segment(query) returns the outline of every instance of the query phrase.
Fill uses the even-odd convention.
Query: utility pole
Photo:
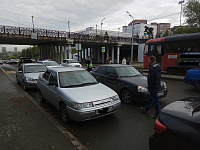
[[[131,14],[127,11],[126,11],[132,19],[132,31],[131,44],[131,64],[133,61],[133,51],[134,47],[133,43],[134,33],[134,24],[133,26],[134,19]]]
[[[181,2],[180,0],[178,4],[181,4],[181,8],[180,17],[180,25],[181,27],[181,23],[182,11],[182,5],[184,2],[184,0],[181,0]]]

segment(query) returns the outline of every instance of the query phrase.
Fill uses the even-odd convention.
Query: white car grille
[[[93,105],[96,107],[101,107],[109,105],[111,101],[110,98],[105,98],[107,99],[104,99],[93,102]]]

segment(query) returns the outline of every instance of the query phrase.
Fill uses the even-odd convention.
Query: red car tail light
[[[154,130],[155,128],[155,132],[160,133],[162,133],[166,131],[166,127],[157,120],[159,119],[156,119],[155,125]]]

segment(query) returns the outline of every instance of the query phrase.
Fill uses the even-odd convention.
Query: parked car
[[[184,78],[185,83],[190,85],[195,86],[200,92],[200,68],[195,68],[197,69],[192,69],[188,70]]]
[[[14,59],[10,59],[9,62],[9,64],[16,64],[16,60]]]
[[[38,61],[36,62],[44,65],[48,68],[51,67],[63,67],[63,66],[54,61]]]
[[[3,65],[3,61],[1,60],[0,59],[0,64]]]
[[[46,100],[56,107],[60,111],[63,122],[68,122],[71,120],[79,121],[92,119],[104,116],[113,113],[120,108],[121,102],[116,92],[106,86],[102,84],[97,82],[89,72],[84,69],[80,68],[72,67],[61,67],[59,68],[49,68],[43,75],[41,74],[38,79],[37,86],[39,93],[40,101]]]
[[[116,91],[120,96],[122,100],[126,103],[130,103],[134,101],[147,101],[149,97],[149,94],[147,86],[147,78],[144,76],[133,67],[129,65],[113,64],[110,64],[106,65],[102,65],[98,66],[95,68],[90,72],[96,79],[98,81]],[[159,97],[161,98],[166,96],[168,91],[165,82],[161,82],[161,88],[159,92],[158,93]]]
[[[37,81],[39,74],[44,73],[47,69],[44,65],[35,63],[23,63],[18,69],[16,73],[16,79],[18,84],[22,84],[21,85],[24,90],[26,90],[30,88],[36,88],[37,86]]]
[[[27,58],[28,57],[20,57],[19,62],[18,61],[19,66],[24,63],[32,63],[32,60]]]
[[[68,67],[80,67],[81,69],[82,65],[75,60],[73,59],[63,59],[63,62],[62,60],[61,65]]]
[[[161,112],[155,123],[155,134],[152,135],[149,140],[149,144],[150,150],[199,150],[200,148],[200,141],[199,143],[200,135],[200,97],[189,97],[177,101],[170,104],[161,110]]]

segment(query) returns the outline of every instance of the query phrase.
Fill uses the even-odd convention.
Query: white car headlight
[[[28,77],[27,76],[26,81],[37,81],[35,79]]]
[[[138,92],[147,92],[148,90],[148,89],[142,86],[138,86]]]
[[[111,102],[119,100],[119,96],[117,95],[114,96],[110,98],[111,100]]]
[[[73,107],[76,109],[82,109],[86,108],[93,107],[93,103],[89,102],[85,102],[87,103],[73,103]]]

